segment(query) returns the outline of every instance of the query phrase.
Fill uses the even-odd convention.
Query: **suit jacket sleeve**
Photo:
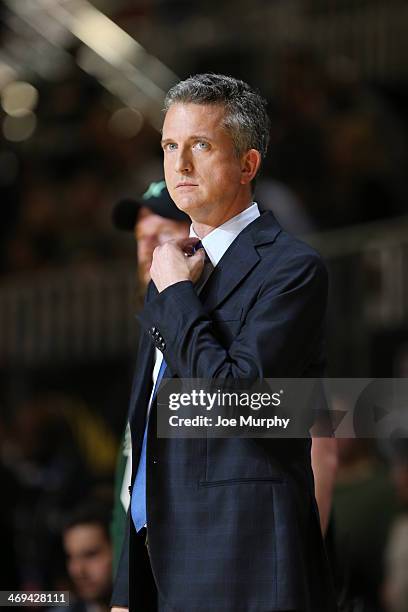
[[[128,585],[129,577],[129,549],[130,527],[130,510],[128,510],[126,521],[125,537],[124,537],[121,554],[115,579],[111,601],[111,606],[115,606],[129,608],[129,589]]]
[[[285,261],[269,267],[266,275],[258,272],[259,284],[252,302],[246,305],[245,319],[240,331],[227,349],[214,331],[213,322],[196,293],[193,284],[188,280],[171,285],[148,302],[138,317],[147,332],[156,326],[165,342],[164,356],[172,372],[182,378],[230,378],[254,380],[265,377],[302,376],[313,351],[323,335],[322,329],[325,317],[328,284],[327,271],[319,255],[313,251],[300,249],[286,257]]]

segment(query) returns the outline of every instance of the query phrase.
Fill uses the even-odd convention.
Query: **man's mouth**
[[[183,183],[178,183],[176,186],[177,189],[180,188],[197,187],[198,185],[194,183],[190,182],[181,182]]]

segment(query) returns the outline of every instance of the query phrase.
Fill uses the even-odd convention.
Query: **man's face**
[[[96,524],[85,524],[72,527],[64,533],[64,547],[67,557],[67,569],[79,597],[86,601],[104,601],[110,596],[112,585],[112,552],[111,545],[102,527]]]
[[[176,103],[171,106],[167,112],[163,125],[162,144],[164,155],[164,168],[166,184],[171,196],[177,207],[185,212],[195,221],[215,226],[220,224],[236,211],[240,212],[247,204],[242,205],[242,197],[250,193],[248,185],[244,195],[242,177],[243,159],[237,157],[230,134],[223,126],[224,107],[217,105],[182,104]]]
[[[153,213],[147,208],[142,208],[138,217],[138,221],[135,226],[135,236],[137,243],[138,273],[140,281],[145,287],[150,280],[150,270],[154,249],[158,246],[170,240],[180,239],[188,236],[189,228],[188,224],[183,222],[167,219]]]

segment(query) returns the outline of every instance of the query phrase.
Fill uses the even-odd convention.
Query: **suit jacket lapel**
[[[274,241],[281,230],[272,213],[265,212],[242,231],[227,250],[212,273],[202,290],[200,297],[207,311],[211,312],[228,296],[259,262],[260,256],[256,247]]]

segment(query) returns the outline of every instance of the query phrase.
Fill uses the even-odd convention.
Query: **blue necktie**
[[[145,526],[147,522],[146,499],[146,452],[147,442],[148,422],[149,416],[147,416],[141,452],[136,477],[132,491],[131,504],[131,513],[133,522],[137,532]],[[167,364],[163,358],[155,384],[151,404],[152,406],[155,398]]]

